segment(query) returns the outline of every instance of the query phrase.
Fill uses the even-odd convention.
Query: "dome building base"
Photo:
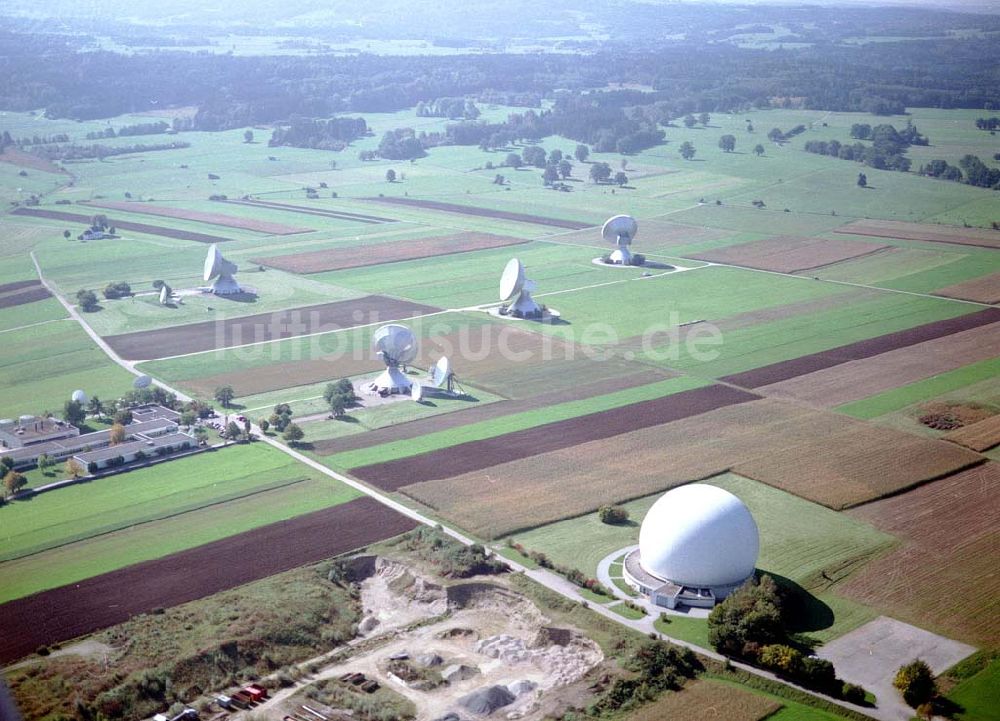
[[[626,555],[623,566],[623,579],[636,591],[649,599],[655,605],[672,610],[682,606],[711,609],[719,602],[748,580],[750,576],[734,584],[697,587],[679,584],[651,573],[642,566],[641,561],[640,549],[636,548]]]

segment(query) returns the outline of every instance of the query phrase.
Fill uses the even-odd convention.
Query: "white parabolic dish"
[[[680,585],[695,587],[723,587],[741,583],[754,572],[759,552],[759,535],[756,523],[745,504],[738,498],[724,489],[706,484],[693,483],[670,490],[654,503],[643,520],[639,536],[640,562],[644,569],[656,576]]]
[[[602,228],[602,236],[607,242],[614,243],[618,245],[630,245],[637,232],[637,222],[633,217],[626,215],[616,215],[606,221]]]
[[[374,385],[381,390],[386,390],[391,393],[405,392],[414,385],[398,367],[411,362],[417,355],[417,342],[412,332],[408,327],[398,324],[389,324],[376,330],[372,338],[373,346],[386,365],[386,370],[373,381]]]
[[[431,370],[431,380],[434,386],[439,388],[446,383],[451,371],[450,368],[450,361],[447,356],[442,356]]]
[[[236,294],[243,291],[233,277],[238,269],[237,265],[223,257],[216,244],[209,246],[203,269],[203,279],[207,282],[214,279],[212,286],[212,292],[219,295]]]
[[[508,300],[521,291],[525,282],[524,267],[518,258],[512,258],[506,265],[502,274],[500,284],[500,298],[503,302]]]

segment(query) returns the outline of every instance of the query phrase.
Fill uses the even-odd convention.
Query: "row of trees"
[[[87,133],[86,138],[90,140],[96,140],[108,138],[144,135],[162,134],[171,130],[171,125],[164,121],[156,121],[158,122],[142,123],[122,126],[117,131],[110,125],[103,130],[99,131],[95,131]]]
[[[268,143],[269,147],[285,146],[329,150],[341,150],[353,141],[369,132],[366,122],[362,117],[342,117],[327,119],[314,119],[294,116],[285,124],[280,125],[274,129]],[[250,136],[244,140],[251,143],[253,139],[252,130]]]
[[[149,144],[138,144],[111,146],[98,144],[84,145],[76,144],[46,145],[32,147],[33,153],[49,161],[58,161],[96,159],[102,160],[106,158],[121,155],[189,148],[190,144],[186,142],[174,141],[169,143]]]
[[[481,112],[472,99],[463,97],[445,97],[425,102],[423,101],[418,102],[415,108],[416,116],[421,117],[442,117],[454,120],[460,119],[475,120],[480,116]]]
[[[1000,117],[992,116],[994,117],[978,118],[975,122],[977,129],[993,132],[1000,128]]]
[[[838,140],[824,141],[812,140],[805,143],[804,150],[811,153],[820,154],[861,163],[874,168],[906,172],[910,170],[912,161],[901,153],[894,153],[888,154],[876,146],[867,146],[860,142],[852,144],[841,144]]]

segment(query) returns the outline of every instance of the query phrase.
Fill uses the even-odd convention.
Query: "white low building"
[[[671,609],[681,605],[696,607],[712,607],[753,575],[759,552],[759,536],[757,526],[748,508],[739,498],[725,490],[711,485],[696,483],[676,488],[666,493],[652,505],[641,525],[638,548],[627,554],[624,565],[624,578],[629,584],[656,604]]]

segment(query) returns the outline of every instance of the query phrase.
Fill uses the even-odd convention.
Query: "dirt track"
[[[0,309],[12,307],[42,300],[51,297],[51,293],[36,280],[30,281],[20,281],[0,286]]]
[[[466,232],[452,235],[382,243],[357,247],[348,252],[341,248],[323,250],[269,257],[251,259],[251,262],[295,273],[306,274],[361,267],[503,247],[527,243],[526,239],[483,233]]]
[[[758,388],[835,366],[844,363],[871,357],[883,353],[950,335],[1000,321],[1000,309],[985,309],[978,312],[926,324],[808,355],[723,377],[724,382],[748,388]]]
[[[834,263],[867,255],[883,250],[890,246],[859,241],[840,241],[807,237],[779,236],[773,238],[714,249],[687,255],[691,258],[783,273],[794,273],[813,269]]]
[[[233,239],[165,227],[127,221],[113,221],[113,225],[119,230],[124,230],[158,236],[204,243],[219,243],[228,242]],[[67,222],[80,223],[86,227],[90,226],[92,215],[43,209],[34,207],[28,208],[23,207],[13,210],[12,214]]]
[[[132,615],[178,605],[303,565],[317,562],[410,530],[416,523],[370,498],[364,497],[343,504],[266,526],[185,551],[135,565],[0,605],[0,664],[13,662],[42,646],[71,639],[128,620]]]
[[[513,212],[444,202],[394,197],[375,197],[366,199],[371,201],[422,208],[482,217],[492,218],[577,230],[593,227],[592,223],[587,223]]]
[[[376,295],[288,310],[216,321],[206,321],[187,325],[106,337],[106,342],[123,358],[130,360],[146,360],[315,333],[383,321],[396,320],[438,311],[432,307]]]
[[[486,439],[464,443],[419,455],[352,469],[353,475],[384,490],[394,491],[405,485],[454,476],[596,440],[603,439],[696,415],[722,407],[757,399],[753,394],[719,385],[711,385],[658,398]]]
[[[834,229],[834,233],[913,240],[993,248],[1000,248],[1000,232],[979,228],[963,228],[950,226],[891,221],[862,220]]]
[[[128,201],[89,201],[82,204],[87,206],[191,221],[275,235],[287,235],[312,232],[313,229],[254,219],[215,213],[210,213],[180,208],[159,206],[147,203]]]

